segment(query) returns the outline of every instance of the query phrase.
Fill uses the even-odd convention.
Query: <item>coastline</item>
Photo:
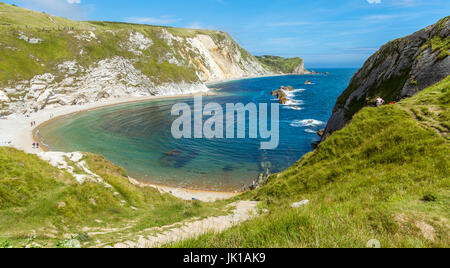
[[[21,114],[14,114],[10,115],[5,118],[0,118],[0,146],[7,146],[15,148],[31,154],[35,154],[52,151],[42,143],[38,136],[40,128],[53,121],[74,114],[85,112],[110,106],[131,103],[136,103],[150,101],[189,98],[197,96],[214,96],[218,93],[211,91],[185,94],[122,98],[123,99],[100,101],[82,105],[66,106],[62,106],[55,108],[46,108],[30,115],[29,118]],[[139,181],[129,178],[136,184],[142,187],[151,187],[156,188],[162,192],[171,194],[179,198],[186,200],[191,200],[194,198],[208,202],[230,198],[235,196],[239,193],[237,192],[199,190],[193,189],[176,187],[148,182]],[[292,75],[302,75],[300,74],[271,74],[267,75],[225,79],[205,82],[206,86],[214,87],[214,85],[234,81],[258,78],[283,76]],[[40,149],[33,149],[32,145],[35,141],[40,143]],[[31,126],[31,122],[36,122],[36,126]]]
[[[168,96],[159,96],[137,97],[126,98],[118,100],[107,101],[91,103],[90,104],[75,106],[64,106],[52,109],[46,109],[49,110],[56,110],[60,108],[69,107],[78,107],[78,109],[63,109],[68,111],[50,113],[49,118],[46,120],[38,121],[36,126],[32,128],[31,136],[31,140],[30,145],[34,142],[39,142],[41,146],[38,150],[33,150],[32,153],[37,151],[40,152],[46,152],[51,151],[46,145],[42,143],[38,136],[38,130],[54,120],[57,120],[70,115],[81,113],[116,105],[135,103],[151,101],[163,100],[178,99],[190,98],[198,96],[211,96],[218,95],[214,92],[209,91],[207,92],[201,92]],[[31,119],[35,117],[31,115],[30,121],[37,121],[35,120]],[[40,111],[47,110],[45,109]]]
[[[211,86],[218,85],[218,84],[230,82],[244,80],[250,79],[261,78],[277,77],[284,76],[293,76],[312,75],[311,73],[299,74],[291,73],[293,74],[278,74],[274,73],[272,74],[262,75],[250,76],[238,78],[231,78],[218,80],[206,82],[205,83],[206,86]]]

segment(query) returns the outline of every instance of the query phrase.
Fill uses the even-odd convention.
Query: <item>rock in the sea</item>
[[[286,105],[289,100],[288,98],[282,98],[280,99],[279,100],[279,104],[284,105]]]
[[[302,200],[304,201],[297,202],[292,204],[291,207],[294,208],[298,208],[306,205],[309,204],[309,200]]]
[[[321,137],[324,135],[325,131],[325,129],[320,129],[322,130],[317,131],[317,135]]]
[[[295,89],[291,86],[286,86],[288,87],[281,86],[280,89],[283,90],[289,91],[293,91]]]
[[[294,90],[292,86],[285,87],[283,86],[279,88],[281,89],[276,90],[271,92],[272,95],[277,97],[279,101],[279,104],[283,105],[287,104],[290,100],[287,95],[285,91],[292,91]]]

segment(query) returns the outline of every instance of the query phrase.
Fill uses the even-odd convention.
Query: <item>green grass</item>
[[[168,225],[196,217],[204,217],[212,215],[222,215],[229,212],[223,208],[228,202],[206,203],[195,201],[183,201],[167,194],[161,194],[155,189],[150,187],[142,188],[133,185],[128,182],[125,170],[112,164],[104,158],[93,154],[85,154],[84,160],[90,169],[102,177],[113,188],[109,188],[95,182],[76,183],[70,174],[60,171],[34,155],[30,155],[14,149],[0,147],[0,241],[6,244],[18,247],[27,242],[30,236],[34,235],[33,241],[40,245],[55,246],[68,235],[84,234],[91,232],[105,232],[91,237],[84,242],[83,246],[88,246],[113,244],[125,240],[136,239],[137,235],[144,230],[149,228]]]
[[[430,117],[437,123],[448,123],[450,76],[447,79],[400,103],[379,108],[365,108],[357,114],[349,125],[340,131],[336,132],[315,151],[308,154],[292,167],[284,172],[271,176],[267,185],[256,191],[245,194],[240,198],[260,200],[269,211],[268,215],[250,221],[219,234],[209,234],[193,239],[171,245],[175,247],[365,247],[367,242],[372,239],[378,239],[383,247],[449,247],[450,217],[450,148],[446,134],[438,131],[427,122]],[[419,226],[432,226],[434,239],[426,239]],[[291,203],[306,199],[311,201],[308,206],[296,209],[290,207]],[[417,120],[409,110],[416,109],[428,119],[425,121]]]
[[[280,73],[285,73],[287,74],[294,73],[295,68],[302,63],[303,63],[303,59],[296,57],[298,58],[284,58],[276,56],[257,56],[256,58],[263,64],[272,70],[272,71]]]

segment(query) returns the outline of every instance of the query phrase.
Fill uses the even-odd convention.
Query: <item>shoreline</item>
[[[168,96],[159,96],[137,97],[128,98],[117,100],[101,102],[97,102],[84,105],[74,106],[80,108],[66,113],[64,112],[58,115],[52,114],[50,115],[49,119],[38,123],[32,130],[31,134],[32,140],[31,144],[34,142],[38,142],[40,145],[39,152],[46,152],[51,151],[39,138],[38,133],[39,129],[52,122],[52,121],[60,119],[64,117],[80,113],[88,112],[94,110],[118,105],[136,103],[151,101],[166,100],[177,99],[192,98],[198,96],[214,96],[218,94],[214,92],[209,91],[207,92],[201,92]],[[74,107],[72,106],[63,106],[55,109],[66,107]]]
[[[132,97],[114,100],[101,101],[82,105],[70,106],[62,106],[54,108],[46,108],[35,113],[29,115],[29,117],[21,114],[12,114],[6,117],[0,118],[0,146],[7,147],[12,147],[30,154],[37,154],[50,151],[50,149],[43,145],[38,136],[38,132],[40,128],[53,121],[71,115],[111,106],[123,104],[151,101],[190,98],[197,96],[213,96],[218,94],[214,92],[209,91],[194,93],[164,96]],[[185,200],[197,199],[206,202],[212,202],[231,198],[239,194],[238,192],[198,190],[191,189],[140,181],[130,178],[130,182],[141,187],[152,187],[157,189],[163,193],[168,193],[178,198]],[[33,142],[39,142],[41,148],[37,149],[31,148]],[[33,121],[37,122],[35,126],[30,126]]]
[[[0,118],[0,146],[6,146],[15,148],[31,154],[37,154],[43,152],[51,152],[50,148],[43,144],[39,138],[39,129],[51,122],[58,119],[75,114],[116,105],[151,101],[190,98],[197,96],[213,96],[219,94],[210,88],[210,91],[175,95],[167,95],[139,97],[131,97],[114,100],[108,100],[95,102],[82,105],[66,106],[62,106],[54,108],[46,108],[30,115],[27,117],[21,114],[13,114],[4,118]],[[193,198],[209,202],[231,198],[239,194],[238,190],[234,192],[226,191],[214,191],[193,189],[177,187],[149,182],[135,180],[130,178],[142,187],[153,187],[165,193],[169,193],[181,199],[190,200]],[[295,75],[303,75],[301,74],[270,74],[268,75],[243,77],[239,78],[234,78],[205,82],[205,85],[212,88],[216,85],[223,83],[249,79]],[[39,149],[32,149],[32,143],[37,142],[41,145]],[[33,121],[37,122],[35,126],[30,126]]]

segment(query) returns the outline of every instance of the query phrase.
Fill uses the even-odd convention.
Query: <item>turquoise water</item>
[[[280,144],[276,150],[260,150],[261,139],[174,139],[171,134],[171,124],[177,118],[171,115],[172,104],[183,102],[193,106],[193,99],[177,99],[127,104],[112,106],[68,116],[51,122],[40,130],[40,135],[43,140],[52,150],[69,152],[74,151],[85,151],[103,155],[116,164],[126,168],[130,176],[150,182],[197,189],[220,190],[231,190],[240,189],[243,183],[249,185],[263,170],[261,163],[271,162],[271,173],[282,171],[296,162],[306,153],[312,150],[311,144],[319,139],[315,131],[323,128],[330,116],[337,97],[345,89],[356,69],[331,69],[318,71],[330,72],[329,75],[284,76],[249,79],[229,82],[212,86],[217,91],[218,95],[203,98],[203,105],[213,101],[220,104],[225,108],[226,103],[277,103],[270,93],[281,86],[293,86],[296,90],[291,94],[291,98],[297,101],[298,110],[291,106],[280,106]],[[303,85],[306,80],[312,81],[314,85]]]

